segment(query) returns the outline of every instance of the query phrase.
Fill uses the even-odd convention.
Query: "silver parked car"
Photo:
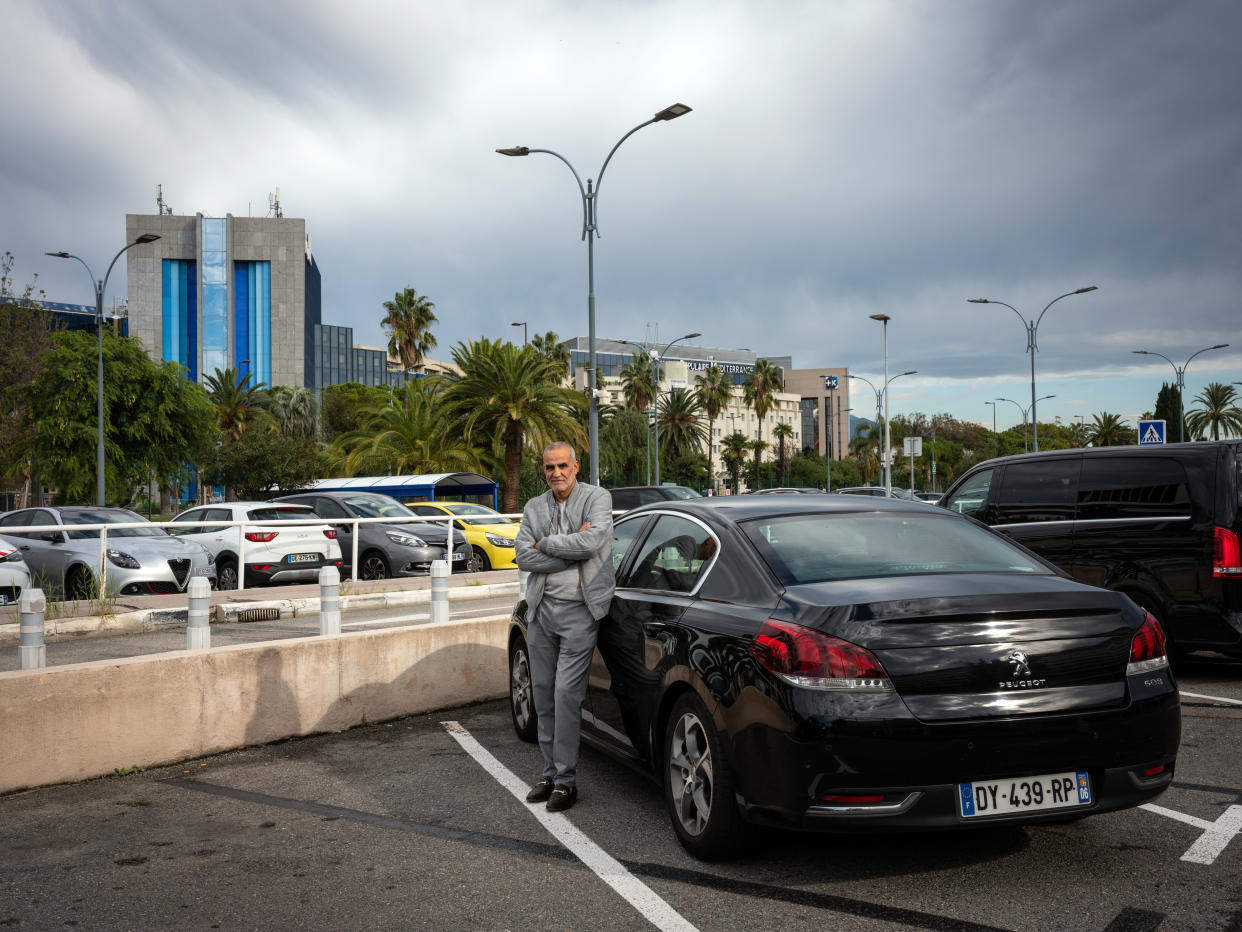
[[[0,537],[0,606],[16,603],[20,598],[23,591],[31,585],[30,573],[17,542]]]
[[[162,527],[127,509],[76,506],[20,509],[0,516],[0,532],[17,544],[30,570],[33,584],[64,597],[87,598],[96,590],[100,556],[100,531],[79,527],[85,525],[142,522],[144,527],[109,530],[106,551],[108,591],[124,595],[184,592],[192,575],[206,575],[214,588],[215,566],[212,557],[202,545],[168,536]],[[57,526],[60,530],[22,531],[31,526]]]

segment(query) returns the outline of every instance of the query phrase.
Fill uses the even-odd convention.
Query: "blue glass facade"
[[[162,356],[164,360],[175,361],[186,367],[191,381],[198,381],[197,285],[196,266],[195,261],[165,259],[162,263]]]
[[[234,266],[234,357],[237,361],[240,375],[252,374],[251,384],[272,384],[271,363],[271,263],[267,261],[235,261]]]
[[[226,270],[226,219],[204,217],[201,222],[202,290],[202,364],[205,375],[228,368],[228,300]]]

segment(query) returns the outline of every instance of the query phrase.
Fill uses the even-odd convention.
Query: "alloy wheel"
[[[675,813],[683,828],[689,835],[696,836],[703,832],[710,819],[714,788],[713,765],[709,741],[702,722],[693,712],[684,712],[672,731],[668,759],[668,776]]]

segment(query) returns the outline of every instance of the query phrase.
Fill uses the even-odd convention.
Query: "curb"
[[[186,626],[188,610],[188,598],[186,608],[165,608],[131,611],[116,615],[45,620],[44,639],[98,637],[151,632]],[[319,613],[320,600],[317,596],[241,603],[219,603],[212,606],[211,624],[238,623],[241,613],[256,609],[276,611],[281,619]],[[342,596],[339,600],[341,612],[403,607],[431,603],[431,589],[418,589]],[[449,602],[468,601],[519,594],[519,582],[449,587]],[[0,628],[0,647],[11,647],[19,642],[19,624],[2,624]]]

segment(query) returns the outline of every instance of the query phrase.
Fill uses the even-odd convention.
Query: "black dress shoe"
[[[546,810],[550,812],[562,812],[572,807],[577,800],[578,792],[575,786],[557,786],[552,792],[546,804]]]
[[[551,797],[554,787],[553,780],[545,778],[537,782],[530,790],[526,796],[527,801],[533,803],[542,802],[547,800]]]

